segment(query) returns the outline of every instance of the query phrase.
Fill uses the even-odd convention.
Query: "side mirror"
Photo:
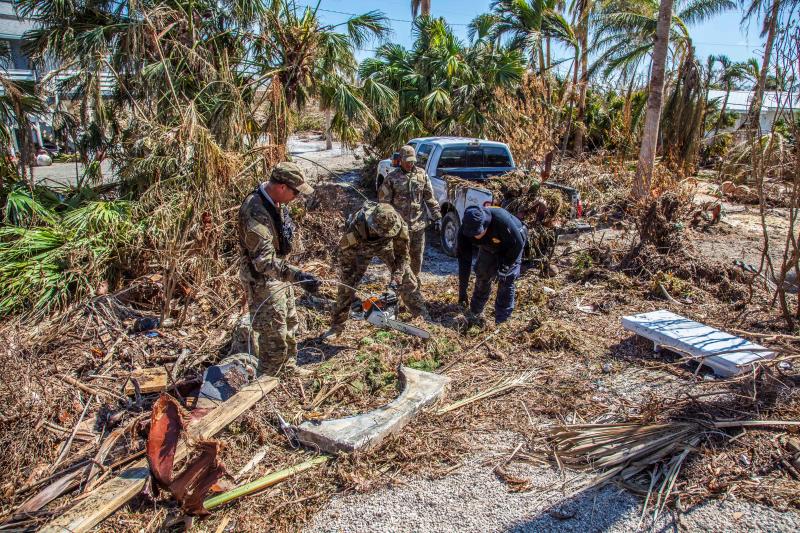
[[[400,165],[400,154],[399,152],[395,152],[392,154],[392,158],[391,163],[392,167],[399,167]]]

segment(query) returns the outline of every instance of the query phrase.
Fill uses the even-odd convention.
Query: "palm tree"
[[[389,31],[387,20],[381,13],[374,11],[350,18],[343,23],[326,25],[320,21],[315,8],[300,7],[290,0],[273,0],[260,21],[260,32],[255,39],[253,66],[258,70],[259,79],[266,79],[280,88],[278,100],[270,103],[271,122],[282,125],[274,131],[276,144],[284,145],[288,136],[285,113],[287,109],[303,109],[311,99],[317,98],[323,111],[329,112],[331,116],[327,129],[336,133],[343,142],[353,144],[358,140],[359,129],[374,126],[378,123],[361,97],[360,89],[355,85],[356,70],[355,49],[363,46],[371,40],[383,38]]]
[[[600,52],[590,71],[594,71],[602,67],[604,76],[608,77],[623,71],[629,76],[635,74],[652,55],[654,48],[654,39],[661,5],[658,0],[644,0],[633,2],[626,0],[606,0],[598,11],[595,23],[596,27],[593,48]],[[677,65],[683,61],[691,46],[691,38],[688,26],[708,20],[718,14],[736,7],[735,0],[674,0],[675,11],[671,15],[671,21],[669,29],[673,60]]]
[[[412,17],[415,18],[420,14],[425,17],[430,16],[430,0],[412,0],[411,3]]]
[[[639,158],[632,191],[635,197],[642,199],[647,197],[650,193],[652,175],[655,162],[657,143],[665,76],[665,68],[669,39],[672,15],[673,0],[661,0],[655,34],[649,92],[645,122],[640,149]]]
[[[372,144],[382,149],[398,146],[413,137],[431,134],[482,136],[494,128],[493,117],[501,104],[497,97],[497,90],[508,90],[517,86],[525,70],[525,63],[521,52],[501,44],[493,28],[493,23],[487,19],[473,21],[470,46],[462,43],[443,20],[426,17],[417,17],[412,25],[416,41],[410,51],[397,44],[386,44],[378,48],[374,57],[364,60],[359,69],[359,76],[364,82],[364,96],[381,125],[371,140]]]
[[[495,26],[493,31],[500,37],[510,37],[509,47],[521,50],[530,54],[530,62],[533,67],[538,62],[540,72],[546,71],[549,67],[545,57],[544,38],[553,38],[571,46],[575,44],[575,34],[572,27],[556,9],[556,2],[552,0],[495,0],[492,4]]]
[[[0,97],[0,144],[7,147],[11,146],[14,133],[12,126],[15,122],[19,132],[20,152],[16,171],[24,180],[31,165],[34,156],[31,135],[31,126],[28,116],[32,114],[43,114],[46,109],[45,103],[37,94],[36,83],[28,81],[14,81],[10,79],[5,68],[0,66],[0,86],[2,90]],[[0,45],[0,61],[4,66],[10,58],[10,48],[6,45]],[[34,186],[33,175],[31,170],[29,187],[32,191]],[[0,174],[0,190],[6,177]],[[4,147],[2,154],[7,153]],[[5,169],[5,160],[2,165]],[[9,166],[8,171],[13,173]],[[15,176],[6,176],[13,179]]]
[[[760,122],[759,118],[770,65],[770,60],[778,26],[778,21],[782,8],[796,2],[796,0],[743,0],[742,5],[747,7],[742,22],[764,14],[761,36],[766,38],[764,54],[745,123],[755,129]]]
[[[730,93],[736,87],[736,82],[740,81],[744,78],[745,64],[740,62],[732,62],[725,54],[710,57],[709,71],[716,62],[722,67],[718,75],[718,81],[726,92],[721,105],[719,117],[715,126],[713,135],[716,136],[724,120]]]
[[[578,99],[578,113],[577,120],[578,126],[576,130],[574,142],[574,151],[576,156],[580,157],[583,151],[583,142],[585,126],[586,106],[586,94],[589,80],[588,57],[589,53],[588,40],[590,22],[590,18],[596,5],[594,0],[575,0],[572,6],[572,11],[576,24],[576,33],[578,38],[580,53],[580,60],[581,74]],[[576,54],[575,72],[577,75],[577,56]]]

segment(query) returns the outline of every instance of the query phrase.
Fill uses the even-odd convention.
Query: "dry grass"
[[[768,333],[781,333],[766,296],[756,291],[749,302],[729,302],[716,296],[722,284],[744,285],[719,265],[684,254],[642,250],[638,268],[622,273],[618,265],[631,247],[624,239],[601,243],[584,236],[571,254],[557,254],[562,273],[555,279],[541,280],[531,271],[518,282],[519,306],[511,320],[496,331],[457,331],[454,276],[423,286],[435,320],[430,343],[352,322],[340,340],[326,345],[313,339],[328,323],[321,305],[300,306],[303,347],[307,354],[324,359],[309,377],[285,376],[278,388],[225,431],[223,460],[234,473],[266,445],[267,457],[240,481],[247,481],[311,457],[309,453],[293,448],[278,427],[277,414],[292,422],[342,416],[371,409],[396,396],[393,370],[398,363],[446,373],[452,380],[447,403],[491,389],[499,380],[533,373],[528,385],[491,395],[440,416],[424,414],[374,452],[339,457],[306,474],[215,511],[202,525],[212,531],[225,519],[239,530],[295,530],[336,494],[390,487],[410,476],[437,477],[452,471],[474,449],[475,433],[510,431],[530,437],[530,444],[518,457],[530,457],[543,441],[537,440],[543,425],[606,422],[660,424],[712,418],[800,419],[797,373],[776,368],[727,382],[703,380],[687,364],[673,363],[653,354],[650,346],[635,343],[620,327],[619,316],[660,308],[695,317],[716,326]],[[56,424],[70,433],[89,396],[55,376],[67,374],[90,386],[118,392],[131,369],[180,362],[179,379],[191,380],[222,353],[240,311],[241,295],[233,269],[189,291],[177,290],[171,305],[180,324],[159,330],[157,338],[127,332],[137,313],[154,314],[165,296],[162,280],[143,277],[126,293],[86,303],[35,328],[31,324],[6,323],[1,333],[6,347],[0,355],[5,370],[0,385],[7,407],[3,414],[0,443],[6,451],[0,461],[7,475],[1,492],[4,518],[33,492],[31,484],[46,477],[66,438],[64,432],[48,428]],[[732,440],[739,430],[719,429],[726,435],[703,440],[685,461],[672,491],[688,502],[731,494],[781,507],[799,507],[797,482],[778,460],[786,454],[776,429],[752,429]],[[331,251],[340,230],[339,214],[358,201],[332,188],[302,215],[303,248],[297,253],[326,277],[333,275]],[[177,506],[164,496],[141,495],[102,524],[101,530],[160,528],[177,515]],[[96,431],[107,431],[147,412],[156,395],[144,396],[140,406],[123,406],[111,393],[101,395],[106,407],[91,406],[86,417],[99,422]],[[669,272],[687,286],[693,301],[684,304],[659,299],[650,289],[657,272]],[[95,455],[97,441],[75,442],[60,470]],[[136,428],[118,443],[110,457],[118,459],[140,448],[144,433]],[[783,335],[762,340],[796,354],[797,339]],[[680,234],[684,250],[691,250],[691,240],[709,236],[688,229]],[[75,497],[69,495],[49,504],[39,521]],[[591,258],[591,264],[575,277],[573,270],[580,256]],[[333,289],[325,287],[323,296],[333,298]],[[718,394],[713,404],[699,399]],[[364,293],[380,286],[365,284]],[[744,453],[749,463],[736,462]],[[107,415],[121,413],[121,421]]]

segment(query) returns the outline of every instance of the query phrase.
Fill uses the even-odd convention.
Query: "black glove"
[[[318,292],[323,282],[316,276],[310,273],[302,272],[297,276],[297,280],[305,291],[313,294]]]

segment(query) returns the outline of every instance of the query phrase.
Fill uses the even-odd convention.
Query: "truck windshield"
[[[495,146],[476,147],[466,146],[450,146],[443,149],[438,165],[439,168],[464,168],[487,167],[511,167],[510,155],[505,147]]]

